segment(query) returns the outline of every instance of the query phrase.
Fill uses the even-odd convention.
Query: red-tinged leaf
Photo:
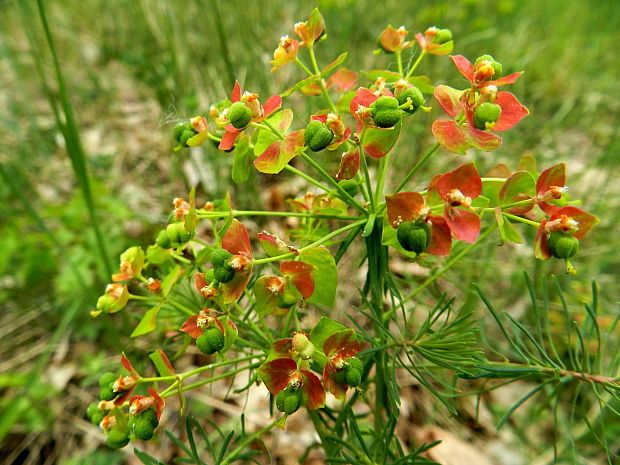
[[[237,80],[235,82],[231,96],[231,100],[233,104],[234,103],[240,101],[241,93],[241,89],[239,84]]]
[[[343,331],[339,331],[333,334],[326,339],[323,346],[323,351],[328,358],[332,358],[335,354],[341,357],[348,358],[355,356],[361,351],[355,330],[351,329],[348,329]]]
[[[357,113],[358,109],[362,107],[368,108],[378,98],[373,92],[366,88],[360,87],[351,101],[349,108],[352,115],[354,116],[358,123],[358,131],[362,128],[362,123]]]
[[[344,93],[351,90],[355,87],[357,80],[358,76],[357,72],[344,68],[337,70],[328,80],[326,85],[331,88],[340,93]]]
[[[313,43],[324,33],[325,27],[324,19],[320,12],[318,8],[315,8],[310,15],[309,19],[308,19],[306,31],[307,35],[303,37],[304,43],[307,46]]]
[[[137,337],[146,334],[155,330],[156,324],[157,316],[164,303],[163,300],[157,304],[149,309],[143,316],[139,323],[136,327],[132,333],[130,337]]]
[[[367,127],[362,146],[363,150],[373,157],[378,159],[388,154],[395,144],[398,139],[402,123],[398,122],[393,128],[384,129],[372,128],[368,128]]]
[[[465,155],[467,150],[471,145],[468,140],[468,128],[463,126],[458,126],[455,121],[451,120],[448,121],[441,120],[433,122],[431,130],[435,138],[440,145],[451,152],[462,155]]]
[[[482,183],[474,162],[469,162],[441,176],[436,182],[436,186],[439,193],[444,200],[447,200],[450,193],[453,189],[457,189],[464,195],[473,199],[480,195],[482,188]]]
[[[345,61],[349,53],[345,52],[338,56],[338,57],[325,67],[321,73],[321,77],[325,78],[326,77],[337,67]]]
[[[236,219],[233,220],[222,239],[222,248],[234,255],[242,255],[250,259],[252,258],[252,254],[249,236],[246,227]]]
[[[358,172],[360,167],[360,153],[358,149],[353,151],[348,151],[344,153],[341,158],[339,171],[335,177],[339,180],[349,180],[354,178]]]
[[[431,216],[429,219],[431,223],[431,235],[429,244],[426,251],[429,255],[447,256],[450,252],[452,242],[451,231],[446,221],[443,217],[435,216]]]
[[[534,254],[536,258],[543,260],[549,260],[552,256],[548,246],[548,240],[547,235],[545,231],[545,227],[547,220],[543,218],[537,231],[537,232],[534,244]]]
[[[480,217],[474,213],[468,210],[463,210],[459,208],[454,208],[447,212],[444,217],[453,235],[458,239],[466,242],[473,243],[477,240],[480,230]]]
[[[205,273],[196,273],[195,278],[195,286],[198,292],[202,295],[203,295],[202,289],[209,285],[211,283],[208,283],[205,279]]]
[[[194,339],[203,334],[204,330],[197,325],[197,320],[199,317],[199,315],[192,315],[184,322],[180,329],[183,333],[184,332]]]
[[[301,89],[314,82],[318,79],[318,76],[313,75],[306,78],[298,82],[294,85],[285,91],[281,93],[282,98],[283,97],[287,97],[289,96],[296,91]]]
[[[256,302],[256,310],[260,315],[273,314],[281,314],[277,302],[278,296],[281,295],[286,287],[286,280],[279,276],[261,276],[256,281],[253,288]]]
[[[263,231],[257,235],[262,248],[269,257],[274,257],[293,252],[299,253],[296,248],[290,246],[276,236],[269,233]]]
[[[287,386],[288,381],[290,377],[296,370],[297,366],[296,362],[289,358],[278,358],[265,363],[258,368],[258,374],[259,378],[265,385],[271,394],[275,395]]]
[[[417,192],[402,192],[385,196],[388,219],[389,223],[395,228],[397,228],[399,224],[405,221],[413,221],[417,219],[421,211],[425,208],[425,204],[423,196]]]
[[[502,110],[499,120],[494,125],[492,130],[498,132],[506,130],[511,128],[518,123],[518,122],[529,114],[529,110],[519,102],[515,96],[508,92],[498,92],[494,103],[500,106]]]
[[[333,368],[330,363],[326,363],[324,367],[323,374],[323,378],[325,389],[337,398],[341,402],[345,400],[345,397],[348,387],[345,383],[340,383],[336,380],[335,375],[336,372]]]
[[[290,126],[293,120],[293,111],[287,108],[278,113],[270,118],[269,119],[269,123],[276,127],[280,132],[285,133]]]
[[[424,48],[426,53],[434,55],[446,55],[450,54],[453,50],[454,46],[454,41],[449,41],[442,44],[438,44],[431,42],[427,41]]]
[[[266,118],[270,115],[275,111],[281,107],[282,103],[282,99],[280,95],[273,95],[267,100],[263,106],[264,113],[262,119]]]
[[[251,268],[242,272],[236,272],[234,277],[231,282],[226,283],[222,283],[220,288],[222,291],[223,301],[225,304],[232,303],[238,300],[243,294],[251,277]]]
[[[555,214],[555,213],[560,207],[557,206],[546,202],[539,202],[538,205],[539,207],[546,215],[551,216]]]
[[[218,148],[223,151],[229,150],[233,147],[235,142],[237,138],[241,133],[241,131],[233,128],[233,131],[228,131],[228,125],[226,131],[222,137]]]
[[[489,132],[476,129],[472,126],[468,125],[469,126],[463,126],[468,129],[467,136],[467,140],[470,145],[475,148],[485,151],[492,151],[496,149],[500,146],[502,142],[502,138],[496,135]]]
[[[322,91],[320,86],[316,81],[312,81],[312,82],[307,83],[299,89],[304,95],[311,96],[316,96],[320,95]]]
[[[312,410],[324,407],[326,398],[323,386],[319,378],[312,372],[305,370],[301,370],[302,384],[303,404],[308,410]]]
[[[474,67],[468,59],[461,55],[458,55],[450,57],[454,63],[457,68],[461,73],[468,81],[472,82],[474,78]]]
[[[543,196],[552,186],[559,187],[565,187],[566,183],[565,163],[559,163],[543,171],[540,175],[536,183],[536,195]]]
[[[259,172],[270,174],[276,174],[283,170],[288,163],[292,159],[302,151],[304,146],[304,130],[302,129],[287,135],[284,141],[276,141],[271,145],[254,161],[254,165]]]
[[[311,297],[314,292],[314,281],[312,274],[314,270],[313,266],[307,263],[299,261],[285,261],[280,264],[280,272],[285,276],[289,277],[293,286],[298,290],[303,297],[307,299]]]
[[[176,375],[176,372],[170,361],[162,349],[158,349],[149,355],[149,357],[152,361],[156,368],[160,376],[171,376]]]
[[[505,205],[532,198],[535,194],[535,181],[533,176],[527,171],[517,171],[506,180],[499,191],[499,197],[500,205]],[[521,207],[514,207],[509,210],[511,214],[521,215],[532,209],[534,204]]]
[[[307,302],[328,307],[333,307],[335,303],[336,292],[338,281],[338,270],[333,257],[327,248],[322,246],[311,248],[300,253],[300,257],[303,262],[313,267],[313,269],[311,273],[314,285],[314,292]]]
[[[508,84],[512,84],[518,80],[519,78],[523,73],[524,72],[517,72],[503,77],[496,80],[488,81],[483,84],[486,86],[491,85],[500,86]]]
[[[118,397],[114,400],[114,405],[117,406],[121,406],[129,399],[135,388],[135,387],[126,391],[122,396]]]
[[[464,92],[444,85],[440,85],[434,88],[434,94],[435,98],[443,109],[452,117],[455,118],[460,114],[463,109],[463,105],[460,100],[463,93]]]
[[[275,341],[272,343],[268,358],[268,360],[278,359],[285,358],[291,358],[292,342],[292,338],[284,338]]]
[[[153,389],[152,388],[148,388],[148,392],[153,399],[154,397],[156,410],[158,420],[162,419],[161,418],[161,412],[164,406],[165,406],[165,402],[163,398],[159,396],[157,392]]]
[[[556,210],[548,221],[552,221],[565,216],[578,222],[578,228],[574,235],[575,238],[582,239],[587,232],[597,223],[599,222],[598,218],[573,206],[565,206]]]

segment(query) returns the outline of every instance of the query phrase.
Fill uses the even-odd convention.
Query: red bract
[[[432,181],[428,189],[427,202],[432,203],[438,193],[444,203],[444,211],[443,216],[454,237],[465,242],[475,242],[479,234],[480,228],[480,217],[471,210],[471,201],[480,195],[482,188],[482,183],[473,161],[445,174],[436,176]]]
[[[472,89],[481,89],[488,86],[498,86],[515,83],[523,72],[517,72],[501,78],[494,80],[491,79],[494,72],[493,68],[488,61],[482,61],[475,66],[465,57],[461,55],[451,56],[451,58],[457,68],[466,79],[471,83]]]
[[[180,329],[194,339],[203,334],[205,328],[207,328],[212,322],[217,325],[220,330],[224,333],[224,326],[215,314],[215,311],[207,308],[200,310],[199,314],[190,316],[183,324]]]
[[[546,214],[551,215],[560,208],[547,202],[551,200],[559,200],[567,189],[566,186],[565,163],[561,163],[553,166],[542,172],[539,177],[536,184],[536,200],[539,206]]]
[[[549,260],[552,256],[548,244],[549,235],[553,232],[558,231],[571,235],[580,240],[584,237],[587,232],[599,221],[596,217],[572,206],[566,206],[555,210],[548,220],[543,218],[538,229],[534,245],[536,259]]]
[[[348,386],[345,384],[337,381],[335,374],[344,369],[347,359],[356,356],[360,351],[360,346],[356,334],[354,330],[347,330],[343,331],[339,331],[333,334],[326,339],[323,346],[323,351],[327,359],[323,373],[323,379],[325,384],[325,388],[339,400],[343,402]]]
[[[146,410],[154,407],[156,409],[157,419],[160,420],[162,410],[165,405],[164,399],[158,395],[158,394],[153,388],[148,388],[148,392],[151,396],[133,396],[129,402],[129,413],[132,415],[138,415]]]
[[[306,299],[310,298],[314,292],[315,284],[312,274],[314,271],[314,266],[310,264],[300,261],[283,261],[280,265],[280,272],[286,277],[290,279],[291,283],[300,293]]]
[[[292,358],[278,358],[265,363],[259,367],[258,372],[259,377],[264,383],[271,394],[275,396],[282,390],[290,385],[301,389],[303,396],[303,405],[310,410],[321,408],[325,405],[325,391],[318,377],[310,371],[297,368],[297,364]]]
[[[381,34],[379,38],[379,44],[382,49],[388,53],[401,52],[405,49],[410,47],[414,44],[410,41],[406,41],[405,39],[408,34],[408,32],[403,25],[397,29],[389,25]]]
[[[327,146],[327,150],[334,150],[344,143],[344,141],[348,139],[351,133],[350,127],[345,127],[339,115],[331,113],[325,114],[317,114],[311,116],[311,120],[317,120],[323,122],[331,130],[334,135],[334,139],[332,143]]]
[[[123,395],[114,399],[114,405],[121,406],[128,399],[139,382],[140,376],[136,370],[132,366],[130,362],[123,352],[121,355],[121,363],[125,369],[130,372],[130,376],[121,376],[114,382],[113,391],[116,392],[123,392]]]
[[[252,117],[251,122],[259,122],[265,119],[281,107],[282,103],[282,98],[278,95],[271,96],[262,106],[257,96],[259,95],[247,92],[241,93],[241,89],[237,80],[235,83],[231,96],[232,104],[241,101],[252,111]],[[236,139],[244,129],[236,129],[231,124],[227,124],[224,129],[226,131],[221,140],[219,146],[219,150],[228,150],[232,148]],[[224,120],[225,122],[225,113],[223,113]]]
[[[234,255],[230,260],[230,265],[235,271],[234,279],[227,283],[222,283],[220,288],[222,291],[224,303],[231,303],[239,299],[243,293],[251,277],[252,263],[252,252],[248,233],[246,227],[236,219],[234,219],[222,239],[222,248]]]
[[[440,105],[454,120],[445,120],[435,121],[432,125],[432,131],[437,141],[445,148],[453,153],[464,154],[468,148],[476,148],[482,150],[491,151],[501,146],[502,138],[485,130],[477,129],[474,124],[474,113],[478,105],[487,102],[491,102],[501,107],[501,114],[498,121],[486,127],[498,132],[509,129],[530,113],[525,106],[520,104],[513,94],[506,92],[497,92],[496,88],[484,88],[479,95],[472,90],[460,91],[444,85],[435,87],[434,96]]]
[[[431,210],[426,206],[423,196],[416,192],[403,192],[385,196],[389,224],[390,223],[395,230],[402,222],[409,221],[422,221],[427,223],[431,230],[431,234],[429,246],[425,252],[432,255],[448,255],[451,248],[451,232],[444,218],[440,216],[431,215]]]
[[[195,278],[195,285],[197,290],[202,296],[206,298],[210,298],[215,296],[217,292],[217,288],[210,283],[206,281],[205,277],[206,273],[196,273]]]

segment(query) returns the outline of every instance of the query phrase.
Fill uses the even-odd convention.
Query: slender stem
[[[236,456],[240,454],[247,446],[275,427],[278,421],[275,421],[258,431],[248,436],[241,442],[239,446],[230,453],[219,465],[227,465],[235,460]]]
[[[249,369],[258,367],[261,363],[255,363],[253,364],[244,366],[244,367],[233,370],[214,377],[191,384],[183,388],[185,391],[193,389],[209,384],[218,380],[227,378],[228,377],[247,370]]]
[[[510,219],[524,223],[533,226],[537,228],[540,227],[540,223],[535,221],[530,220],[514,215],[510,214],[506,212],[502,212],[502,215],[509,219]]]
[[[426,153],[407,174],[395,190],[394,193],[400,192],[410,180],[421,168],[428,159],[437,151],[440,146],[440,143],[435,143]]]
[[[338,229],[330,233],[318,240],[298,250],[297,252],[300,253],[312,248],[319,246],[333,238],[345,232],[356,228],[365,223],[366,220],[361,220]],[[253,260],[253,265],[255,266],[295,257],[298,254],[295,252],[291,252],[279,256],[263,258],[264,259]]]
[[[347,199],[347,203],[360,212],[360,213],[365,214],[366,210],[349,194],[340,186],[338,182],[329,175],[313,158],[303,152],[299,155],[308,163],[327,181],[335,187],[338,191],[340,195]]]
[[[284,140],[284,137],[282,133],[275,128],[269,123],[268,124],[267,120],[263,120],[263,122],[261,123],[251,123],[251,126],[260,129],[268,130],[278,137],[280,140]]]
[[[285,168],[288,171],[304,179],[311,184],[328,193],[333,193],[333,191],[305,173],[297,169],[290,165],[286,165]]]
[[[366,131],[366,127],[364,127],[361,133],[359,141],[360,151],[360,160],[361,164],[366,187],[367,193],[370,200],[371,208],[372,212],[376,211],[375,201],[372,189],[371,181],[366,158],[364,151],[362,148],[363,141],[365,137]]]
[[[409,70],[406,76],[406,78],[412,77],[411,76],[420,63],[423,58],[426,54],[425,50],[422,50],[420,55],[417,59],[413,64]]]
[[[218,212],[202,214],[198,214],[198,218],[203,219],[225,218],[231,216],[235,217],[242,216],[257,216],[280,217],[292,217],[324,219],[347,220],[359,220],[363,219],[360,217],[344,215],[333,215],[315,214],[295,212],[259,211],[245,211],[234,210],[227,212]]]
[[[378,206],[383,196],[384,185],[385,183],[385,179],[387,171],[387,166],[389,165],[390,153],[381,158],[378,171],[377,178],[376,193],[375,191],[376,197],[375,204]]]
[[[314,76],[314,74],[297,56],[295,59],[295,63],[310,76]]]
[[[320,88],[322,94],[326,102],[329,106],[333,114],[338,114],[338,111],[334,103],[330,97],[328,93],[322,78],[320,75],[321,74],[317,63],[312,44],[308,46],[308,49],[314,73],[317,77],[316,81]]]
[[[398,73],[402,76],[404,73],[403,69],[402,56],[402,52],[398,51],[395,52],[397,65]]]
[[[497,225],[493,223],[484,233],[479,236],[478,240],[467,247],[449,259],[442,268],[442,269],[432,275],[425,281],[411,294],[405,297],[404,301],[409,301],[421,293],[427,287],[438,279],[454,265],[459,262],[462,257],[466,255],[475,248],[487,237],[494,231]]]

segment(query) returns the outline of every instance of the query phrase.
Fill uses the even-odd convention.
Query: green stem
[[[278,421],[275,421],[258,431],[248,436],[241,442],[239,446],[230,453],[219,465],[227,465],[233,461],[235,461],[236,456],[240,454],[247,446],[275,427]]]
[[[312,65],[314,72],[317,77],[316,81],[320,88],[322,94],[326,102],[329,106],[333,114],[339,114],[337,109],[334,103],[330,97],[328,93],[322,78],[320,75],[321,74],[317,63],[313,48],[313,45],[309,45],[308,49]]]
[[[375,205],[379,205],[380,202],[383,196],[384,185],[385,183],[385,179],[387,171],[387,167],[389,164],[390,153],[381,158],[378,171],[377,178],[376,196]]]
[[[253,364],[244,366],[235,370],[229,371],[220,375],[204,380],[191,384],[183,388],[184,391],[194,389],[211,383],[237,374],[238,373],[260,366],[260,363],[255,363]]]
[[[292,252],[277,256],[264,258],[263,259],[253,260],[253,266],[255,266],[295,257],[299,253],[303,252],[309,249],[319,246],[333,238],[345,232],[356,228],[365,223],[366,219],[361,221],[358,221],[338,229],[330,233],[318,240],[300,249],[296,252]]]
[[[397,65],[398,72],[401,76],[404,74],[403,67],[402,58],[402,54],[399,50],[395,52]]]
[[[310,176],[299,170],[298,170],[290,165],[286,165],[284,169],[304,179],[311,184],[328,193],[332,195],[333,191],[316,180]]]
[[[471,244],[467,247],[449,259],[445,264],[442,269],[432,275],[425,281],[411,294],[405,297],[404,301],[409,301],[421,293],[427,287],[438,279],[454,265],[459,262],[462,257],[466,255],[479,245],[480,243],[494,231],[497,226],[498,225],[494,224],[481,234],[476,242]]]
[[[426,54],[425,50],[422,50],[420,55],[409,70],[406,76],[406,79],[408,79],[413,73],[420,63],[423,58]]]
[[[338,182],[331,177],[313,158],[303,152],[299,155],[308,163],[327,181],[336,188],[340,195],[346,199],[348,204],[352,207],[359,211],[360,213],[365,214],[366,210],[349,194],[340,186]]]
[[[360,220],[363,218],[354,216],[342,215],[328,215],[293,212],[261,211],[243,211],[233,210],[228,212],[220,212],[201,214],[197,215],[199,219],[225,218],[231,216],[235,217],[242,216],[257,216],[280,217],[292,217],[309,218],[324,219],[347,220]]]
[[[297,56],[295,59],[295,63],[310,76],[314,76],[314,74]]]
[[[250,126],[260,129],[268,130],[278,137],[280,140],[284,140],[284,136],[280,131],[265,120],[263,120],[262,123],[251,123]]]
[[[510,219],[530,225],[534,227],[539,228],[541,223],[534,221],[504,212],[502,212],[502,215],[509,219]]]
[[[428,159],[437,151],[440,146],[440,143],[435,143],[416,164],[407,174],[395,190],[394,193],[400,192],[410,180],[421,168]]]

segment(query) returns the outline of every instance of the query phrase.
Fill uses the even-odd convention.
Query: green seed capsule
[[[452,40],[453,38],[452,31],[449,29],[441,29],[437,30],[433,39],[433,42],[437,44],[443,44]]]
[[[156,240],[156,245],[164,249],[168,249],[171,248],[170,238],[169,238],[166,230],[163,230],[159,232],[159,233]]]
[[[481,56],[476,59],[474,65],[478,65],[481,61],[487,61],[491,62],[494,72],[493,79],[497,79],[501,77],[503,72],[503,68],[501,64],[494,59],[491,55],[486,54]]]
[[[549,236],[548,243],[549,250],[553,257],[563,259],[571,258],[577,254],[579,247],[579,240],[573,236],[571,236],[559,231],[555,231]]]
[[[192,137],[197,134],[194,130],[185,129],[181,135],[180,140],[181,145],[182,145],[187,148],[187,141]]]
[[[414,113],[425,103],[423,95],[421,91],[416,87],[409,87],[399,94],[397,98],[399,105],[404,105],[407,101],[408,97],[411,101],[411,108],[403,108],[404,111],[410,114]]]
[[[94,413],[90,420],[93,425],[98,426],[106,415],[106,412],[102,411],[98,409],[98,411]]]
[[[233,255],[225,249],[220,248],[213,251],[210,258],[212,264],[214,268],[222,266],[227,265],[229,260],[231,259]]]
[[[205,282],[210,283],[212,283],[215,279],[214,273],[214,269],[212,267],[205,272],[204,277]]]
[[[218,282],[222,283],[226,283],[231,282],[235,275],[235,270],[230,267],[231,266],[225,265],[214,268],[214,279]]]
[[[159,419],[158,421],[156,410],[152,408],[150,408],[137,415],[136,418],[139,418],[144,421],[148,421],[155,429],[159,424]]]
[[[430,227],[425,223],[419,223],[408,221],[399,224],[397,231],[397,239],[399,243],[405,250],[419,254],[424,252],[427,248],[430,242]]]
[[[501,115],[502,111],[501,107],[499,105],[487,102],[485,102],[477,107],[474,113],[474,124],[476,128],[481,130],[485,130],[499,119]]]
[[[280,308],[291,308],[297,301],[298,300],[296,295],[292,292],[286,292],[285,290],[285,292],[277,297],[277,306]]]
[[[323,150],[333,141],[334,135],[332,131],[322,122],[317,120],[312,120],[307,126],[304,133],[304,142],[312,151],[317,152]]]
[[[176,223],[172,223],[167,226],[166,231],[170,241],[170,245],[175,248],[181,247],[187,243],[191,238],[192,234],[185,230],[185,225],[181,222]]]
[[[224,336],[220,329],[216,327],[210,327],[205,330],[205,332],[196,339],[196,344],[200,351],[205,354],[210,355],[221,350],[224,346],[225,342]]]
[[[390,128],[397,124],[401,118],[401,113],[398,108],[399,104],[396,98],[389,96],[382,96],[370,105],[370,112],[374,122],[379,128]]]
[[[361,371],[355,368],[353,368],[349,367],[349,368],[345,370],[345,381],[348,386],[352,387],[356,387],[360,384],[361,380]]]
[[[348,361],[347,367],[351,369],[355,369],[361,371],[359,372],[363,371],[363,363],[358,358],[352,357],[347,360],[347,363]]]
[[[231,105],[228,110],[227,116],[231,125],[237,129],[242,129],[246,127],[250,122],[252,118],[252,111],[247,106],[240,102],[236,102]]]
[[[303,397],[301,391],[297,389],[293,391],[289,386],[276,395],[276,408],[280,411],[286,414],[290,415],[294,413],[298,410],[301,405]]]
[[[189,129],[187,123],[185,122],[179,122],[174,126],[173,131],[173,136],[175,140],[180,142],[181,140],[181,136],[185,130]]]
[[[154,426],[146,419],[136,418],[132,426],[132,431],[135,436],[139,439],[144,440],[149,440],[153,437],[154,433]]]
[[[99,386],[102,387],[108,387],[110,384],[115,382],[118,377],[115,373],[110,372],[106,372],[100,377],[99,382]]]
[[[127,431],[118,429],[113,427],[109,433],[106,441],[106,445],[111,448],[115,449],[119,449],[125,447],[129,442],[129,435]]]

